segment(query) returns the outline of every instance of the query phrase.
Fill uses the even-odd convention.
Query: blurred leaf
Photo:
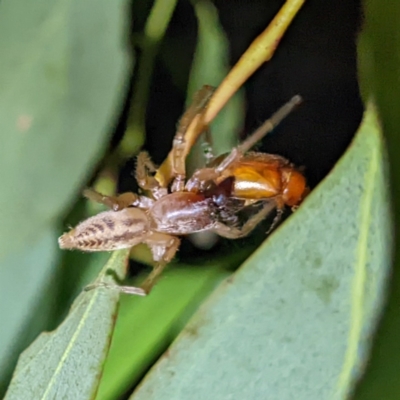
[[[84,253],[74,251],[70,252],[63,252],[62,261],[57,270],[57,275],[54,280],[54,285],[56,285],[56,289],[54,292],[54,299],[52,317],[50,322],[53,329],[57,325],[64,319],[73,300],[79,295],[83,288],[93,281],[107,261],[109,254],[105,252]]]
[[[264,398],[267,392],[269,399],[340,399],[346,396],[353,381],[358,375],[363,364],[370,334],[380,308],[383,289],[390,262],[388,237],[390,232],[387,185],[385,181],[382,142],[374,111],[370,108],[358,133],[348,152],[339,162],[332,173],[309,197],[298,211],[272,235],[238,272],[216,291],[205,305],[200,309],[172,347],[151,371],[131,398],[136,400],[145,399],[225,399]]]
[[[196,49],[189,80],[187,101],[188,105],[191,103],[194,93],[200,89],[204,85],[211,85],[217,87],[222,81],[229,71],[229,43],[224,32],[219,20],[217,10],[211,2],[206,0],[193,1],[196,16],[198,21],[198,39]],[[238,135],[244,119],[244,100],[242,91],[233,97],[215,119],[212,124],[214,150],[217,155],[231,150],[231,148],[237,144]],[[203,155],[198,146],[194,146],[196,147],[200,157]],[[203,165],[204,162],[202,158],[199,165]]]
[[[99,273],[109,258],[108,252],[97,252],[87,253],[76,251],[62,251],[53,284],[54,288],[52,308],[52,315],[50,320],[48,329],[54,330],[66,316],[72,303],[86,285],[93,281]],[[107,209],[104,205],[90,201],[80,196],[65,219],[63,225],[68,227],[75,226],[84,220]],[[64,232],[60,231],[60,234]]]
[[[400,296],[400,237],[399,233],[400,221],[400,168],[399,159],[400,137],[400,115],[398,111],[400,106],[400,89],[399,85],[400,63],[400,33],[398,23],[400,19],[400,2],[382,2],[375,0],[365,0],[365,24],[361,38],[360,64],[362,68],[360,72],[360,83],[364,91],[372,93],[378,109],[380,118],[387,143],[390,166],[390,187],[394,212],[392,216],[395,228],[394,259],[394,264],[388,289],[389,296],[385,311],[376,335],[370,361],[366,372],[355,392],[354,398],[358,400],[373,400],[378,399],[393,400],[399,398],[400,388],[399,372],[400,368],[400,316],[399,312]]]
[[[231,274],[232,268],[237,268],[254,250],[254,245],[239,246],[232,252],[237,242],[231,242],[231,246],[217,257],[204,254],[202,261],[193,262],[189,265],[181,264],[177,268],[173,265],[169,266],[156,286],[148,297],[139,300],[134,296],[122,296],[117,322],[109,354],[107,359],[96,400],[102,400],[115,399],[127,391],[141,379],[144,373],[179,333],[200,304],[223,278]],[[135,351],[125,351],[130,347]]]
[[[72,305],[70,312],[65,321],[53,333],[44,333],[21,355],[5,399],[31,399],[47,398],[76,400],[93,398],[97,390],[105,358],[107,354],[115,321],[119,296],[119,292],[115,290],[99,288],[81,294]],[[109,261],[105,266],[98,278],[109,283],[115,282],[113,278],[108,274],[111,269],[117,276],[122,278],[125,274],[128,251],[124,250],[113,253]]]
[[[96,400],[114,400],[125,392],[140,379],[143,373],[170,342],[183,322],[182,318],[187,319],[221,279],[229,273],[220,265],[209,265],[198,268],[180,265],[179,269],[175,269],[164,274],[156,288],[152,291],[151,295],[145,298],[138,298],[134,296],[122,296],[121,304],[113,340],[107,360]],[[133,351],[126,351],[129,347]]]
[[[2,326],[0,332],[0,358],[1,384],[5,386],[9,368],[13,368],[19,351],[28,344],[26,340],[32,340],[43,328],[47,313],[42,309],[41,314],[37,316],[34,327],[32,323],[28,324],[33,316],[33,310],[42,297],[49,283],[50,274],[54,269],[57,255],[56,248],[56,233],[54,229],[50,229],[31,243],[30,247],[24,252],[12,253],[0,263],[0,317]],[[42,321],[36,321],[42,317]]]
[[[138,151],[143,143],[145,132],[145,119],[151,80],[153,73],[155,59],[158,53],[159,46],[162,41],[175,9],[177,0],[155,0],[153,4],[145,25],[143,36],[136,37],[136,46],[141,47],[139,63],[136,69],[136,74],[134,86],[134,91],[131,102],[127,127],[123,139],[119,145],[121,158],[129,158]]]
[[[105,144],[104,138],[111,128],[125,91],[124,87],[129,65],[126,49],[122,39],[126,32],[126,1],[65,0],[33,2],[29,1],[17,2],[5,0],[0,3],[0,51],[2,55],[0,62],[0,169],[2,173],[2,190],[0,194],[0,259],[16,250],[29,245],[33,238],[57,217],[70,202]],[[11,234],[17,225],[19,234]]]

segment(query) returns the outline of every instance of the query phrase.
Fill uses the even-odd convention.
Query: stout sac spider
[[[129,192],[114,196],[105,196],[90,189],[85,191],[84,195],[91,200],[104,204],[112,209],[96,215],[82,222],[59,238],[59,244],[61,249],[77,249],[85,251],[109,251],[133,247],[141,242],[147,244],[151,250],[155,266],[140,288],[128,286],[111,285],[102,283],[94,285],[116,288],[125,293],[144,295],[148,294],[165,266],[173,259],[180,245],[180,236],[202,231],[212,231],[225,238],[236,239],[247,235],[275,208],[282,208],[284,204],[292,206],[298,205],[304,195],[306,187],[304,178],[290,163],[281,157],[258,153],[245,154],[301,102],[300,96],[295,96],[281,108],[255,132],[226,156],[216,161],[210,166],[198,170],[186,183],[185,164],[185,155],[183,151],[184,135],[193,118],[203,112],[208,100],[198,96],[197,102],[188,109],[182,118],[173,142],[172,185],[161,185],[153,176],[157,169],[146,152],[142,152],[138,155],[135,176],[140,188],[150,194],[145,196]],[[239,210],[254,202],[261,203],[261,208],[242,225],[238,227],[236,214]],[[263,172],[263,166],[270,169]],[[258,180],[257,174],[263,178]]]

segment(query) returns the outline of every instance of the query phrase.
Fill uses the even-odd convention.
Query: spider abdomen
[[[65,249],[78,249],[84,251],[109,251],[127,248],[134,246],[142,241],[149,231],[149,224],[147,216],[143,210],[136,208],[126,208],[119,211],[106,211],[96,215],[83,221],[70,231],[62,235],[59,239],[60,248]]]

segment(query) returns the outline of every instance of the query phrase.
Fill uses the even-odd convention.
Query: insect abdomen
[[[144,211],[136,208],[127,208],[120,211],[106,211],[96,215],[78,224],[75,228],[61,236],[58,240],[61,249],[78,249],[84,251],[108,251],[129,248],[143,241],[149,230],[148,219]]]

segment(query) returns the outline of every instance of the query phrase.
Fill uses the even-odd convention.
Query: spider
[[[173,259],[180,245],[179,236],[202,231],[212,231],[225,238],[234,239],[245,237],[277,206],[276,196],[266,196],[259,198],[240,198],[240,190],[237,185],[243,180],[244,175],[237,173],[236,166],[248,159],[247,152],[301,102],[300,96],[295,96],[282,107],[254,133],[213,166],[200,169],[185,183],[185,155],[182,149],[186,129],[196,115],[200,113],[204,104],[196,103],[188,109],[182,118],[172,146],[173,156],[172,174],[173,180],[170,190],[167,185],[161,185],[154,176],[157,169],[145,151],[138,155],[135,176],[140,188],[150,194],[145,196],[130,192],[114,196],[105,196],[90,189],[84,192],[84,197],[108,206],[111,210],[100,213],[82,222],[59,238],[59,246],[63,249],[78,249],[84,251],[110,251],[132,247],[140,243],[144,243],[149,246],[156,266],[140,287],[114,285],[99,283],[94,286],[112,287],[129,294],[145,295],[149,293],[166,265]],[[262,207],[241,226],[237,225],[236,212],[248,204],[262,200]],[[290,190],[289,184],[280,196],[284,202]],[[232,206],[232,197],[236,198],[235,206]],[[281,182],[278,189],[282,191]],[[288,182],[291,175],[288,171]],[[250,158],[256,163],[255,157]],[[291,167],[285,166],[289,171]]]

